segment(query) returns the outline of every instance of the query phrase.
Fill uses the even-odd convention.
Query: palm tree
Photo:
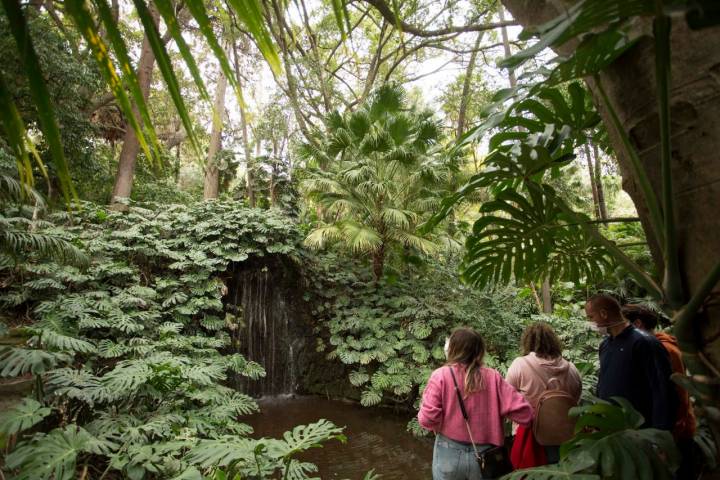
[[[371,254],[376,280],[382,276],[387,254],[393,246],[430,252],[436,245],[429,237],[417,233],[417,227],[426,214],[437,205],[442,193],[442,182],[448,179],[452,171],[451,164],[437,154],[441,131],[431,112],[406,105],[405,91],[396,85],[380,87],[358,110],[332,114],[326,121],[324,136],[318,136],[317,145],[309,143],[302,145],[302,152],[309,163],[302,184],[308,195],[319,203],[322,212],[319,224],[306,238],[306,245],[319,248],[334,240],[354,252]]]

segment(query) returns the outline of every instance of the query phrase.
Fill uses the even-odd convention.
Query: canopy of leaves
[[[438,204],[443,184],[450,176],[453,168],[438,151],[441,134],[439,126],[430,112],[407,105],[404,90],[395,86],[384,86],[377,90],[366,103],[356,110],[330,116],[326,121],[326,130],[321,137],[319,145],[307,143],[301,151],[311,164],[304,174],[303,188],[322,208],[322,218],[318,225],[306,238],[306,245],[321,247],[329,242],[338,241],[353,252],[380,252],[394,245],[402,246],[425,252],[432,250],[435,244],[426,236],[419,235],[416,230],[422,218]]]

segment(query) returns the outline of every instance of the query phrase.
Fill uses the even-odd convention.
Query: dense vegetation
[[[3,2],[0,17],[0,127],[0,388],[21,388],[23,398],[10,398],[0,419],[3,475],[18,479],[311,478],[317,468],[298,454],[329,441],[344,441],[343,429],[325,420],[294,428],[279,439],[257,438],[242,418],[257,411],[257,402],[236,386],[266,376],[265,366],[242,354],[248,317],[228,293],[236,272],[257,267],[292,266],[297,284],[287,288],[296,329],[307,330],[306,360],[342,372],[341,391],[367,407],[392,406],[411,420],[429,373],[442,363],[444,338],[455,326],[468,325],[482,332],[489,346],[486,364],[503,372],[519,352],[518,339],[525,326],[540,319],[553,325],[565,344],[564,355],[582,371],[584,390],[576,437],[563,446],[559,465],[514,475],[520,478],[670,478],[679,458],[669,432],[637,429],[644,422],[629,404],[610,405],[594,398],[598,338],[585,327],[583,305],[590,292],[601,290],[664,312],[684,352],[690,373],[674,379],[691,392],[701,425],[696,438],[708,468],[717,468],[719,376],[717,286],[720,276],[715,155],[720,146],[713,126],[720,96],[693,90],[691,78],[714,85],[719,53],[706,48],[720,41],[716,8],[707,1],[580,0],[561,13],[548,1],[533,7],[517,0],[432,2],[235,0],[216,2],[166,0]],[[408,434],[424,435],[415,421],[409,420]],[[506,27],[525,26],[521,36]]]

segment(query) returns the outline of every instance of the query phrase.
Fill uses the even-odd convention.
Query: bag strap
[[[456,394],[468,433],[476,456],[478,458],[480,458],[480,454],[474,441],[469,424],[467,411],[461,394],[459,388],[456,378],[454,374],[452,366],[448,366],[450,373],[452,377]]]

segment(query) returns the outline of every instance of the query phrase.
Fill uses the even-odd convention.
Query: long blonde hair
[[[465,327],[461,327],[454,330],[449,338],[449,345],[446,365],[462,364],[466,366],[466,372],[464,382],[464,389],[466,394],[482,389],[482,377],[480,374],[480,370],[485,353],[485,346],[484,341],[480,334],[471,328]]]

